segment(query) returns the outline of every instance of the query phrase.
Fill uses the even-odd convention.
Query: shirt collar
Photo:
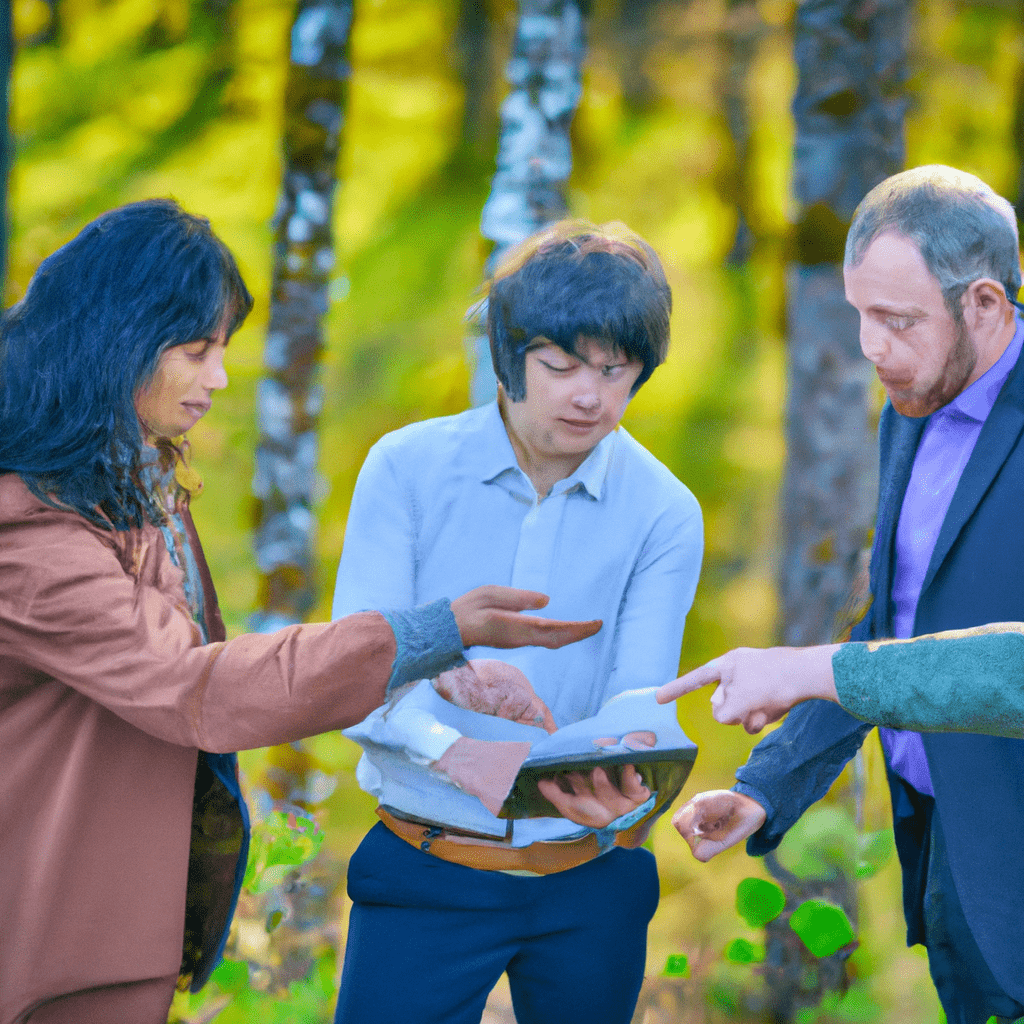
[[[950,402],[941,412],[946,411],[981,422],[986,420],[1012,369],[1020,357],[1024,340],[1024,321],[1019,313],[1015,316],[1015,332],[1009,344],[994,365]]]
[[[480,481],[490,483],[510,470],[525,478],[519,466],[496,401],[486,407],[476,450]],[[602,494],[618,427],[600,441],[573,474],[553,487],[551,494],[563,493],[581,485],[591,497],[600,501]]]

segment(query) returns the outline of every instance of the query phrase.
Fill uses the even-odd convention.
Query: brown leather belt
[[[597,837],[592,833],[575,840],[536,842],[524,847],[513,847],[500,839],[490,840],[397,817],[379,805],[375,811],[386,826],[397,836],[416,848],[449,862],[481,870],[528,871],[540,874],[548,874],[570,869],[595,858],[599,851]]]

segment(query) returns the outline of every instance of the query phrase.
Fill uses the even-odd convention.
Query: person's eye
[[[884,318],[885,325],[891,329],[898,332],[907,330],[916,323],[916,318],[905,315],[889,315]]]
[[[566,373],[573,368],[570,366],[557,365],[547,362],[546,360],[540,359],[539,362],[554,373]]]
[[[180,350],[190,359],[196,361],[200,361],[204,359],[208,353],[213,343],[210,339],[197,339],[180,346]]]
[[[622,375],[622,371],[624,371],[627,364],[624,363],[620,364],[610,364],[603,366],[602,373],[604,377],[614,379]]]

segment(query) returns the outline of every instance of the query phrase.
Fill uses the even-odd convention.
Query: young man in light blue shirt
[[[459,415],[410,425],[383,438],[370,452],[355,486],[332,614],[368,607],[407,607],[487,582],[540,590],[552,597],[544,613],[560,619],[602,619],[598,634],[565,650],[471,651],[473,658],[497,657],[521,670],[557,727],[589,717],[617,692],[664,683],[676,673],[684,624],[698,580],[703,545],[700,508],[687,488],[618,425],[627,403],[667,354],[671,293],[654,250],[619,225],[601,227],[565,222],[531,238],[499,268],[489,293],[488,328],[499,386],[497,402]],[[366,750],[357,773],[362,786],[379,797],[381,818],[350,861],[348,884],[353,906],[336,1020],[345,1024],[477,1024],[490,989],[506,971],[519,1024],[627,1024],[643,979],[647,925],[658,902],[654,857],[640,848],[655,800],[632,768],[624,769],[618,789],[601,770],[541,784],[562,817],[506,821],[494,816],[529,744],[465,737],[453,724],[457,717],[433,692],[414,715],[384,708],[347,733]]]

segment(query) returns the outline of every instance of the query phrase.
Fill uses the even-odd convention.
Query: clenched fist
[[[717,790],[697,794],[677,811],[672,820],[673,824],[689,845],[696,859],[703,862],[744,840],[758,830],[766,819],[765,810],[758,802],[747,796],[730,790]]]

